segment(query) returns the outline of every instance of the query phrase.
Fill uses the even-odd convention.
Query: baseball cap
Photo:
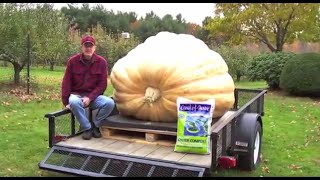
[[[90,43],[94,45],[95,45],[95,40],[93,36],[87,35],[85,36],[83,36],[81,40],[81,45],[85,43]]]

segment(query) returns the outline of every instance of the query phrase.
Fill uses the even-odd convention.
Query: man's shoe
[[[84,131],[82,135],[82,138],[85,140],[90,140],[92,137],[92,129],[91,129]]]
[[[100,131],[98,127],[93,127],[93,132],[92,130],[93,137],[98,138],[100,138],[102,136]]]

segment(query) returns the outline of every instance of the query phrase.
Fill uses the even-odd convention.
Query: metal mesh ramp
[[[65,148],[66,147],[53,146],[52,148],[44,160],[39,163],[39,168],[44,169],[57,171],[85,176],[106,177],[168,177],[179,177],[183,176],[190,177],[202,177],[204,174],[205,168],[187,166],[164,162],[155,161],[117,155],[77,149]]]

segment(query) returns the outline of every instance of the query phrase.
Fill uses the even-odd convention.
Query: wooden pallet
[[[151,144],[167,146],[174,146],[176,142],[176,132],[164,131],[146,129],[128,128],[119,128],[103,126],[101,128],[101,133],[103,138],[108,139],[122,140],[130,142],[135,142],[147,144]]]

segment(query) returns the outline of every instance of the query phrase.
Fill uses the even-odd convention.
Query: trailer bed
[[[174,147],[170,147],[161,145],[154,145],[135,142],[130,142],[122,140],[118,140],[102,138],[94,138],[90,140],[86,141],[82,139],[81,135],[78,135],[57,143],[56,146],[58,146],[76,149],[81,149],[90,151],[101,152],[106,152],[111,154],[120,155],[127,155],[133,157],[153,160],[158,161],[187,165],[208,168],[210,168],[211,164],[211,154],[203,155],[186,153],[182,153],[174,152]]]
[[[47,155],[39,164],[39,168],[48,170],[87,176],[102,176],[131,177],[135,176],[146,177],[181,177],[179,176],[197,177],[208,176],[219,164],[219,157],[226,156],[230,154],[244,153],[243,144],[246,140],[239,139],[237,133],[236,129],[239,125],[238,123],[244,121],[243,116],[250,114],[256,115],[260,118],[253,118],[252,121],[260,123],[262,129],[262,121],[260,117],[264,115],[264,94],[268,91],[264,90],[235,89],[235,103],[232,109],[216,120],[212,121],[210,142],[211,154],[204,155],[174,152],[174,147],[159,143],[160,140],[169,140],[167,139],[158,139],[156,144],[150,144],[141,142],[140,136],[134,136],[128,133],[121,134],[128,138],[126,139],[111,137],[113,133],[101,138],[93,138],[90,140],[83,140],[81,136],[79,125],[71,111],[66,109],[46,114],[45,116],[49,121],[49,147],[51,148]],[[156,124],[149,122],[137,122],[130,118],[119,118],[117,110],[106,119],[110,120],[102,124],[102,127],[134,131],[145,133],[144,135],[155,133],[176,136],[176,125],[166,123]],[[89,120],[92,120],[95,114],[93,110],[88,109]],[[131,139],[135,141],[127,141]]]

